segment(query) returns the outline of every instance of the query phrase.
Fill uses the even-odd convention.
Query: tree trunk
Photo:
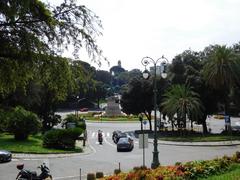
[[[172,118],[171,120],[172,132],[174,132],[174,120]]]
[[[97,107],[100,108],[100,98],[97,98]]]
[[[191,124],[191,131],[193,131],[193,123],[192,119],[190,120]]]
[[[224,103],[224,116],[229,116],[229,121],[228,124],[229,122],[228,126],[225,121],[225,131],[229,131],[230,133],[231,128],[230,121],[229,108],[227,100],[225,100]],[[224,120],[226,121],[225,118]]]
[[[208,132],[206,121],[207,116],[208,115],[204,114],[201,120],[203,130],[203,134],[207,134]]]
[[[152,130],[151,117],[151,112],[144,112],[144,113],[147,118],[149,122],[149,128],[151,132]]]

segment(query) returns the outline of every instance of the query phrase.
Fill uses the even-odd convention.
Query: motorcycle
[[[41,172],[38,176],[36,171],[32,171],[24,169],[24,164],[19,164],[17,165],[17,169],[21,170],[20,171],[17,176],[16,179],[19,180],[52,180],[52,174],[51,176],[50,171],[49,169],[44,162],[43,164],[38,167],[39,168],[41,169]]]
[[[101,131],[99,129],[98,134],[98,140],[99,144],[103,145],[102,144],[103,140],[103,136]]]

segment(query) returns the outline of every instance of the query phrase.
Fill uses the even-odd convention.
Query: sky
[[[135,68],[142,69],[144,68],[141,62],[142,58],[146,56],[157,59],[163,55],[171,62],[174,57],[186,50],[190,49],[194,51],[200,51],[211,44],[217,44],[230,46],[240,41],[240,28],[238,19],[240,16],[240,0],[76,0],[79,5],[84,5],[93,11],[101,19],[103,27],[102,36],[97,38],[97,42],[104,54],[108,59],[110,63],[110,67],[104,61],[101,67],[94,65],[86,55],[80,56],[80,60],[84,60],[99,69],[108,70],[112,66],[117,65],[118,60],[121,60],[122,67],[127,70],[131,70]],[[64,0],[47,0],[51,3],[61,2]],[[71,56],[70,52],[65,52],[65,56]]]

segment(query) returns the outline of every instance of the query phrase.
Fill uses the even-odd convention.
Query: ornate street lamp
[[[159,153],[157,147],[158,146],[157,139],[157,89],[156,85],[157,67],[160,67],[156,65],[159,63],[160,63],[163,68],[164,69],[157,69],[161,71],[157,73],[163,78],[166,78],[167,76],[166,68],[168,60],[163,56],[162,57],[155,60],[150,57],[144,57],[141,62],[145,67],[145,69],[143,73],[143,77],[144,79],[148,79],[150,75],[149,73],[146,69],[147,66],[152,63],[154,65],[153,74],[153,81],[154,85],[153,89],[154,95],[154,140],[153,147],[154,145],[153,156],[153,160],[151,166],[151,168],[156,168],[160,165],[159,160]]]

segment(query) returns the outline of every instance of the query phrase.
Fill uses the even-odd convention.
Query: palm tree
[[[217,90],[223,94],[222,96],[224,103],[224,108],[225,114],[228,114],[228,96],[232,88],[235,84],[235,83],[239,83],[240,71],[240,59],[238,55],[234,52],[232,48],[228,48],[225,46],[221,46],[217,45],[212,47],[212,50],[211,50],[205,65],[204,64],[203,71],[203,75],[207,85],[212,88],[216,90]]]
[[[164,94],[164,98],[162,103],[161,104],[164,113],[166,113],[170,119],[173,119],[174,115],[177,114],[178,126],[179,127],[181,120],[183,123],[184,128],[186,128],[186,118],[188,117],[192,119],[190,120],[197,120],[202,115],[203,107],[198,94],[193,91],[188,87],[183,85],[172,85],[168,91]]]

